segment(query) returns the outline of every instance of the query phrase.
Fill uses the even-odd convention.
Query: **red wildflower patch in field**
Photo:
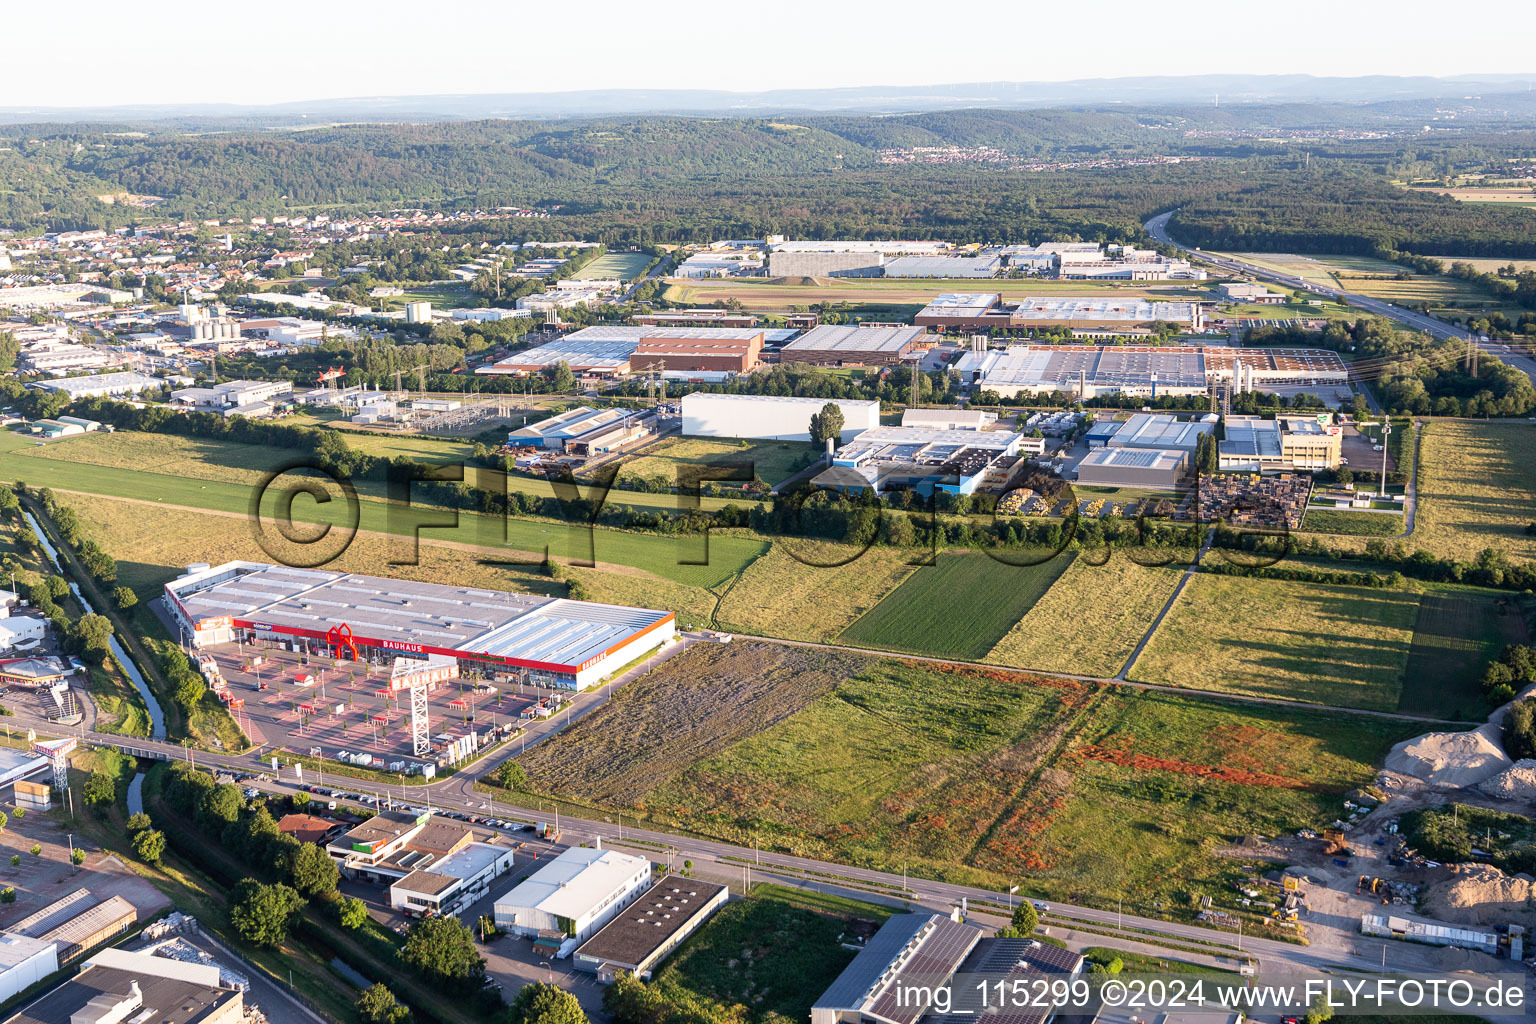
[[[1016,806],[1000,824],[978,860],[979,865],[1006,871],[1015,871],[1021,868],[1032,871],[1046,871],[1053,865],[1039,849],[1040,841],[1065,803],[1065,799],[1059,797],[1039,804],[1029,803]]]
[[[1128,749],[1129,744],[1123,741],[1114,747],[1090,745],[1079,748],[1073,752],[1073,756],[1140,770],[1167,771],[1242,785],[1320,792],[1330,792],[1333,788],[1244,767],[1207,765],[1137,753]]]

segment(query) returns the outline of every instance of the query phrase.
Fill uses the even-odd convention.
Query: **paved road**
[[[745,865],[751,863],[754,878],[772,877],[774,881],[820,891],[839,889],[824,878],[828,873],[859,884],[899,891],[904,884],[909,901],[942,911],[965,900],[1008,904],[1008,894],[978,888],[769,852],[601,821],[561,816],[562,842],[569,844],[592,843],[636,848],[652,858],[680,865],[685,858],[693,860],[697,871],[745,874]],[[1399,970],[1430,969],[1432,949],[1365,939],[1347,931],[1312,926],[1310,946],[1304,947],[1274,939],[1246,936],[1240,940],[1243,953],[1258,957],[1264,970],[1338,968],[1367,970],[1379,967],[1383,949],[1390,948],[1391,964]],[[1092,908],[1053,904],[1047,923],[1055,934],[1085,926],[1109,932],[1123,927],[1169,938],[1218,943],[1226,948],[1238,945],[1239,937],[1227,932]],[[472,775],[453,776],[431,786],[410,787],[411,800],[434,807],[481,813],[488,796],[474,791]],[[186,750],[169,743],[90,734],[90,741],[179,759],[187,756]],[[529,807],[498,801],[494,812],[529,821],[548,820],[549,815]],[[250,758],[199,753],[198,763],[255,770]],[[389,790],[383,783],[349,779],[344,784],[347,790],[383,795]],[[1113,937],[1083,933],[1082,945],[1116,941]],[[264,787],[277,792],[292,792],[291,785],[266,783]],[[821,872],[819,880],[798,877],[801,872]],[[840,890],[859,898],[869,898],[856,888]],[[1185,957],[1193,955],[1167,951],[1168,956]],[[1231,950],[1216,949],[1214,955],[1231,954]],[[1133,932],[1125,940],[1137,941]]]

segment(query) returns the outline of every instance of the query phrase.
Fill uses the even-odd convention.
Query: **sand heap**
[[[1492,865],[1469,864],[1462,866],[1458,873],[1429,887],[1425,892],[1421,907],[1422,911],[1433,918],[1453,924],[1479,926],[1513,923],[1536,927],[1536,902],[1532,901],[1536,890],[1529,875],[1508,875]]]
[[[1536,802],[1536,759],[1523,759],[1516,762],[1508,769],[1481,783],[1478,788],[1484,793],[1495,798],[1526,802]]]
[[[1430,785],[1453,788],[1474,786],[1510,768],[1513,762],[1504,752],[1499,742],[1501,727],[1491,722],[1471,731],[1451,733],[1430,733],[1408,740],[1393,747],[1384,764],[1389,770],[1418,778]]]

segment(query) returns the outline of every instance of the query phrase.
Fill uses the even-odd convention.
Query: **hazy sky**
[[[560,91],[589,88],[720,88],[733,90],[999,81],[1038,81],[1168,74],[1259,73],[1436,75],[1536,71],[1536,3],[1478,5],[1463,19],[1420,0],[1300,0],[1288,4],[1197,0],[1012,0],[947,3],[936,0],[768,0],[764,2],[477,0],[275,0],[243,5],[165,0],[144,4],[79,0],[73,3],[7,3],[0,19],[10,44],[0,68],[0,106],[210,102],[259,103],[370,95]]]

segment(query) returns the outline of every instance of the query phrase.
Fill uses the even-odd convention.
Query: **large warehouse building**
[[[908,491],[927,496],[937,491],[958,495],[984,490],[1001,492],[1024,467],[1020,454],[1026,440],[1022,434],[999,430],[959,429],[950,430],[889,426],[866,430],[836,452],[831,466],[813,479],[814,485],[856,493],[870,488],[877,492]]]
[[[490,375],[525,375],[540,372],[563,361],[575,372],[603,377],[665,368],[668,372],[707,371],[747,372],[756,367],[764,346],[795,332],[746,327],[696,326],[668,326],[638,323],[627,325],[599,325],[583,328],[552,342],[511,354],[497,362],[477,368],[476,373]]]
[[[1180,347],[1047,345],[1043,346],[1016,346],[963,356],[957,366],[962,375],[974,375],[977,387],[1010,399],[1020,394],[1062,391],[1088,399],[1104,393],[1125,393],[1148,396],[1201,394],[1208,388],[1202,349]]]
[[[630,358],[631,372],[668,371],[718,371],[742,373],[755,369],[759,362],[764,342],[764,330],[751,328],[693,327],[650,327],[639,340]]]
[[[810,441],[810,418],[830,402],[840,408],[845,418],[840,438],[845,441],[862,432],[879,426],[879,402],[875,400],[834,400],[780,396],[760,396],[693,392],[682,397],[682,434],[689,436],[772,439]]]
[[[555,932],[577,940],[586,940],[650,887],[652,870],[649,859],[613,850],[572,846],[494,901],[494,919],[497,926],[519,935],[537,937],[542,933]]]
[[[638,343],[638,336],[611,333],[613,328],[587,328],[555,341],[511,354],[501,360],[478,367],[475,372],[482,375],[506,375],[523,376],[539,373],[564,361],[574,373],[608,377],[629,373],[629,359]]]
[[[997,293],[945,293],[934,297],[912,320],[915,325],[935,328],[941,331],[985,331],[996,328],[1005,329],[1010,327],[1009,311],[1001,305],[1001,296]]]
[[[1348,369],[1335,352],[1318,349],[1234,349],[1210,346],[1089,345],[1020,345],[966,353],[955,361],[954,368],[963,380],[1008,399],[1020,394],[1060,391],[1086,398],[1116,392],[1149,397],[1205,393],[1212,384],[1230,384],[1238,391],[1348,383]]]
[[[1319,422],[1317,417],[1299,416],[1279,416],[1273,421],[1254,416],[1228,416],[1225,422],[1225,438],[1219,443],[1219,468],[1223,470],[1255,472],[1277,470],[1299,470],[1312,471],[1338,468],[1342,452],[1342,428]]]
[[[1266,386],[1292,387],[1319,384],[1347,385],[1349,377],[1347,365],[1336,352],[1324,349],[1279,349],[1253,348],[1239,349],[1210,347],[1203,349],[1208,375],[1212,381],[1239,385],[1239,391],[1261,390]],[[1240,372],[1243,380],[1236,380]]]
[[[299,637],[325,644],[410,655],[444,656],[525,675],[532,683],[585,690],[615,669],[664,644],[675,635],[675,615],[669,612],[261,563],[232,561],[185,575],[165,585],[165,605],[196,647],[233,642],[241,632],[264,638]]]
[[[1188,454],[1173,450],[1105,447],[1093,450],[1079,463],[1077,483],[1086,485],[1174,490],[1187,470],[1189,459]]]
[[[1164,302],[1132,297],[1031,296],[1006,305],[997,293],[958,293],[938,295],[914,317],[914,324],[948,330],[988,330],[996,328],[1018,330],[1055,327],[1101,331],[1127,330],[1144,327],[1157,322],[1167,322],[1187,331],[1201,331],[1205,325],[1199,302]]]
[[[1185,420],[1171,415],[1143,413],[1137,413],[1122,423],[1107,441],[1108,447],[1169,450],[1181,451],[1193,456],[1197,448],[1200,436],[1214,432],[1215,422],[1208,420]]]
[[[783,346],[780,355],[781,362],[819,365],[898,366],[906,357],[932,345],[933,340],[925,328],[900,326],[821,325]]]
[[[573,954],[572,963],[576,968],[593,972],[603,984],[612,983],[619,972],[626,972],[642,980],[649,980],[654,967],[706,921],[712,913],[727,902],[729,891],[726,886],[668,874],[659,880],[629,909],[607,924]]]

